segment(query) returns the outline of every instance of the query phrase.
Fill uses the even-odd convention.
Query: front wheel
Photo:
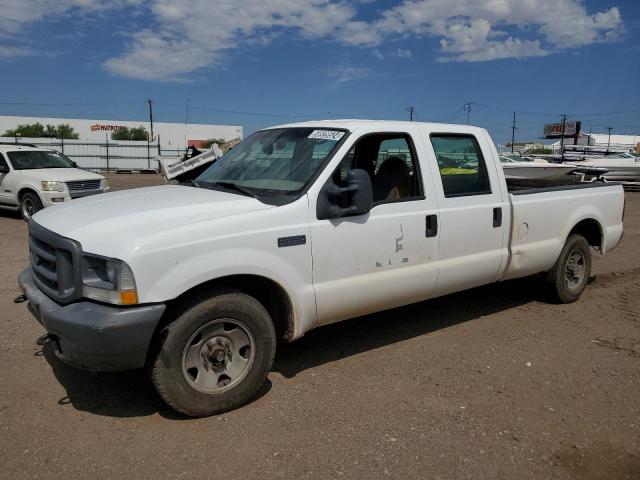
[[[185,307],[175,320],[166,326],[161,333],[158,350],[150,366],[151,379],[158,392],[168,405],[179,412],[192,417],[201,417],[218,414],[239,407],[251,399],[264,383],[273,362],[276,346],[276,333],[271,317],[262,304],[252,297],[241,292],[229,291],[214,294],[194,301]]]
[[[584,237],[578,234],[574,234],[569,236],[554,266],[546,273],[546,281],[549,287],[550,293],[555,301],[562,303],[571,303],[578,300],[586,287],[590,277],[591,269],[591,253],[589,245]]]
[[[35,213],[43,208],[43,204],[37,194],[31,192],[27,192],[22,196],[20,204],[20,209],[23,219],[28,222]]]

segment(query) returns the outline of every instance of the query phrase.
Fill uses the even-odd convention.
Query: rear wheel
[[[42,202],[39,197],[35,193],[31,192],[27,192],[22,196],[20,204],[20,209],[23,219],[28,222],[35,213],[43,208]]]
[[[273,323],[266,309],[255,298],[240,292],[230,291],[216,294],[195,300],[185,307],[175,320],[164,328],[160,337],[160,344],[150,366],[151,378],[158,392],[167,404],[179,412],[192,417],[202,417],[221,413],[239,407],[251,399],[264,383],[273,362],[276,346],[276,335]]]
[[[585,238],[575,233],[568,238],[557,260],[552,269],[547,272],[546,277],[550,292],[554,300],[563,303],[569,303],[577,301],[580,297],[586,286],[589,280],[591,271],[591,253],[589,245]]]

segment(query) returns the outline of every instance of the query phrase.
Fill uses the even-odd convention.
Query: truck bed
[[[510,260],[504,279],[516,278],[548,270],[558,256],[572,228],[584,220],[596,221],[596,230],[601,253],[608,251],[618,243],[622,230],[623,191],[620,184],[605,182],[582,183],[563,180],[507,180],[512,210],[510,249]]]

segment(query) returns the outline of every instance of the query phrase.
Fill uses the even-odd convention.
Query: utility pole
[[[413,106],[411,106],[406,109],[409,113],[409,117],[410,121],[413,121],[414,117],[415,109]]]
[[[561,156],[564,160],[564,141],[566,122],[566,114],[563,114],[562,119],[561,141],[560,148]]]
[[[511,148],[511,152],[514,153],[515,132],[516,128],[516,113],[514,110],[513,116],[512,131]]]
[[[464,105],[463,110],[467,112],[467,125],[471,124],[470,123],[470,116],[471,106],[473,102],[469,102]]]
[[[185,129],[185,154],[188,153],[188,146],[189,148],[188,141],[188,133],[189,113],[189,105],[190,99],[188,98],[186,102],[186,108]]]
[[[152,103],[152,99],[148,98],[149,111],[150,125],[150,138],[152,142],[154,139],[153,117]]]
[[[607,150],[607,154],[609,154],[610,144],[611,136],[611,132],[613,128],[611,127],[607,127],[608,133],[608,141]]]

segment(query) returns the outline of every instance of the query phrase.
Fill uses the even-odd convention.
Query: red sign
[[[90,128],[91,131],[114,131],[126,128],[125,126],[119,125],[97,124],[92,124]]]

